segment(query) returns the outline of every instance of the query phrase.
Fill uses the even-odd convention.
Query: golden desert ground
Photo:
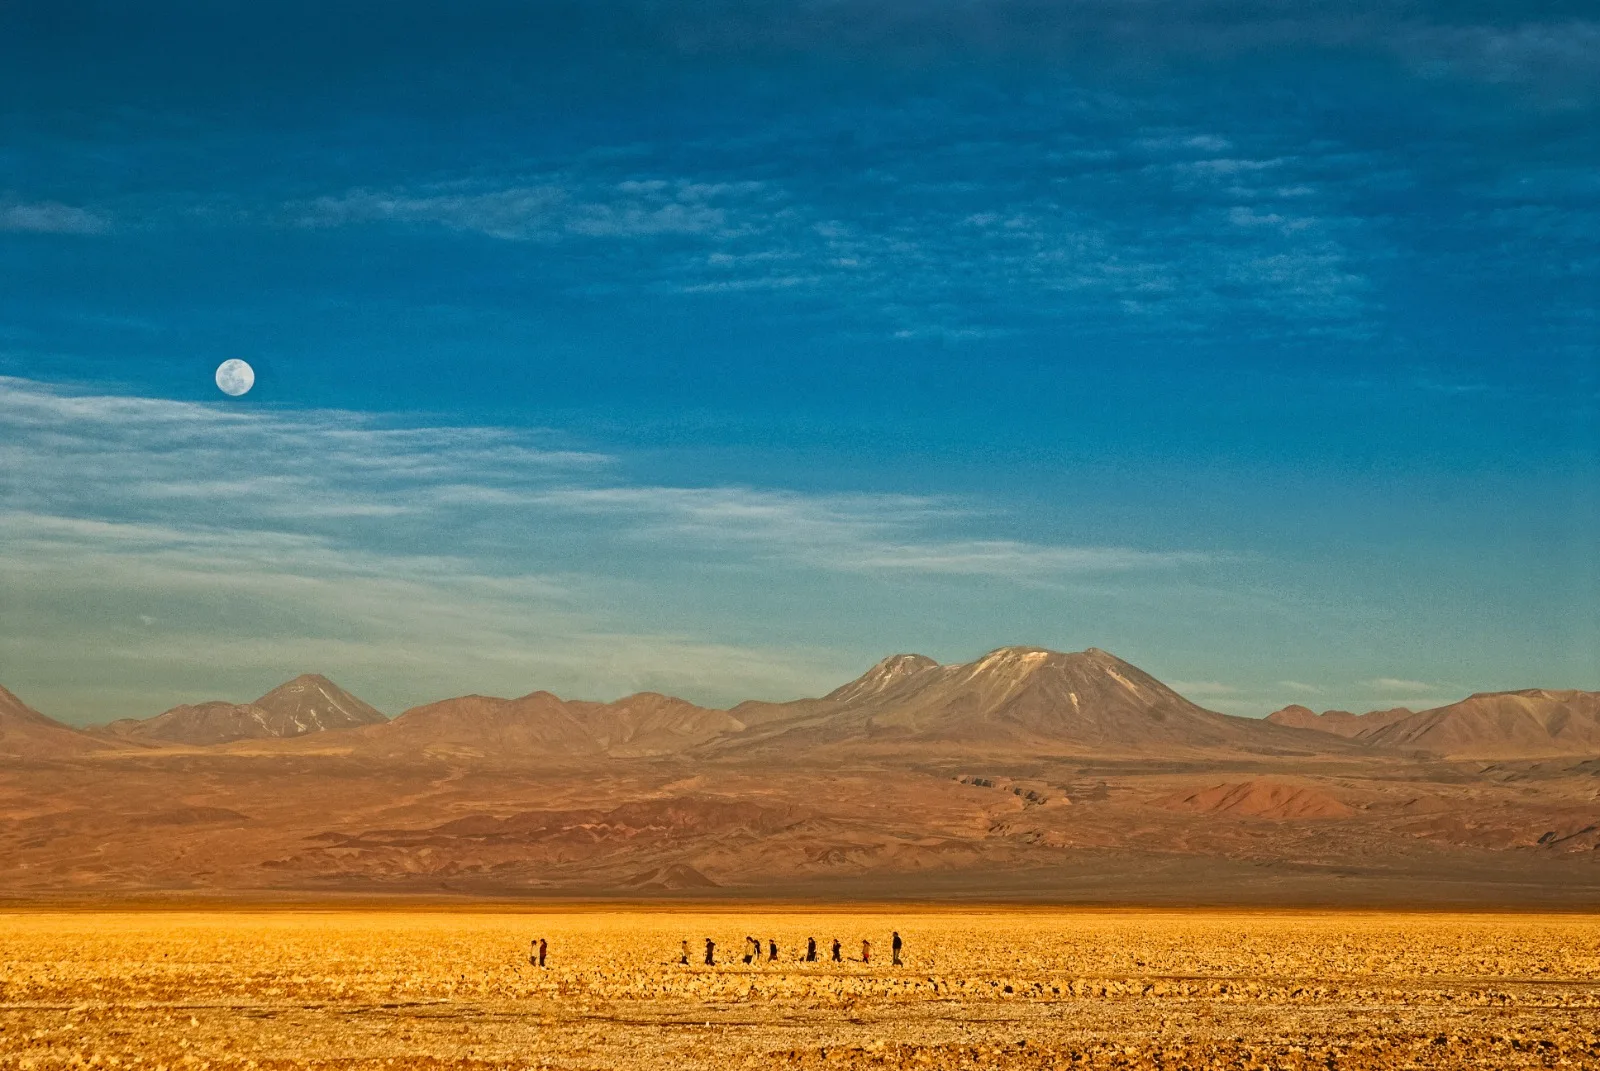
[[[1592,915],[1112,909],[666,906],[556,906],[535,910],[14,910],[0,917],[0,1068],[654,1068],[817,1067],[1436,1068],[1600,1066],[1600,918]],[[747,966],[739,962],[747,935],[779,943],[779,961]],[[798,961],[808,936],[823,950],[838,936],[845,963]],[[549,942],[546,969],[526,962],[533,938]],[[887,962],[894,929],[907,944],[903,967]],[[702,965],[705,937],[716,940],[718,966]],[[873,962],[860,962],[862,937],[873,941]],[[686,939],[692,965],[678,963]]]

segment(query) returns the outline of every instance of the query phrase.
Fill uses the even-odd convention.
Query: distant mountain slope
[[[1375,747],[1422,751],[1448,758],[1513,759],[1567,756],[1600,756],[1600,692],[1530,689],[1510,692],[1480,693],[1454,704],[1415,713],[1362,736],[1360,740]]]
[[[1293,704],[1272,713],[1265,718],[1269,723],[1290,727],[1331,733],[1349,739],[1364,737],[1394,722],[1410,716],[1416,712],[1404,707],[1369,712],[1359,715],[1343,710],[1329,710],[1319,714],[1301,705]]]
[[[884,660],[862,677],[819,700],[788,704],[740,704],[729,713],[756,728],[732,746],[750,747],[757,737],[767,745],[797,747],[858,741],[981,749],[995,747],[1138,754],[1208,750],[1285,750],[1304,753],[1324,748],[1324,743],[1303,731],[1213,712],[1194,704],[1140,669],[1098,648],[1068,654],[1035,647],[1007,647],[967,664],[941,665],[919,655],[898,655]]]
[[[148,719],[126,719],[106,725],[105,732],[130,740],[195,745],[210,745],[240,740],[296,737],[319,732],[383,723],[386,719],[378,711],[319,674],[305,674],[279,686],[252,703],[240,704],[217,701],[179,706]]]
[[[1056,751],[1155,754],[1217,751],[1306,754],[1348,748],[1326,736],[1211,712],[1195,705],[1139,669],[1099,649],[1070,654],[1029,647],[1002,648],[971,664],[943,665],[923,656],[906,654],[887,657],[862,676],[819,698],[780,703],[746,702],[724,712],[655,693],[642,693],[607,703],[562,699],[544,690],[513,699],[474,695],[444,700],[408,710],[390,723],[362,729],[355,750],[372,755],[444,757],[514,763],[660,756],[692,752],[706,757],[864,744],[912,748],[905,756],[915,758],[919,747],[934,747],[944,754],[1044,748]]]
[[[365,752],[484,758],[511,761],[563,760],[588,756],[638,757],[675,753],[718,736],[741,731],[745,725],[724,711],[700,707],[683,700],[654,693],[640,693],[608,703],[564,700],[545,690],[514,699],[474,695],[444,700],[408,710],[388,724],[364,731],[359,749]]]
[[[648,692],[628,696],[611,703],[574,703],[578,716],[602,748],[614,756],[636,756],[674,753],[725,734],[741,732],[746,726],[727,711],[700,707],[681,699]]]
[[[442,700],[407,710],[387,724],[362,730],[357,750],[385,755],[478,758],[494,760],[523,761],[603,754],[602,745],[562,699],[546,691],[537,691],[515,699],[473,695]]]
[[[11,692],[0,686],[0,758],[67,758],[102,750],[105,745],[91,736],[48,718],[25,704]]]
[[[323,740],[287,743],[332,730],[347,730],[333,746],[373,757],[450,757],[505,763],[643,758],[680,754],[778,756],[822,749],[841,758],[870,751],[912,761],[960,756],[1041,754],[1155,757],[1226,753],[1238,755],[1350,755],[1353,748],[1419,752],[1454,758],[1525,758],[1600,754],[1600,693],[1538,690],[1476,695],[1458,704],[1416,713],[1401,708],[1364,714],[1289,706],[1262,720],[1229,716],[1198,706],[1140,669],[1098,648],[1069,654],[1036,647],[1005,647],[970,663],[946,665],[916,654],[893,655],[823,697],[780,703],[750,701],[722,711],[650,691],[609,702],[566,700],[542,690],[511,699],[470,694],[412,708],[390,723],[375,709],[320,675],[302,675],[248,704],[212,702],[177,707],[151,719],[118,721],[98,733],[149,744],[209,745],[282,739],[293,751],[324,748]],[[95,737],[50,723],[61,736],[51,736],[30,720],[34,751],[93,749]]]
[[[267,713],[273,724],[283,726],[286,731],[277,735],[298,735],[305,733],[349,728],[387,722],[385,716],[369,704],[341,688],[320,674],[304,674],[268,692],[251,704]]]
[[[1333,734],[1374,748],[1428,753],[1449,758],[1515,759],[1569,756],[1600,756],[1600,692],[1531,689],[1514,692],[1479,693],[1457,703],[1418,712],[1401,707],[1358,715],[1336,709],[1319,714],[1295,704],[1267,716],[1272,724]]]

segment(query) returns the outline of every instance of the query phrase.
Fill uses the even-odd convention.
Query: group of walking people
[[[748,936],[744,940],[744,950],[741,962],[746,965],[758,965],[763,961],[771,963],[778,961],[779,949],[775,939],[769,938],[765,943],[759,938]],[[804,952],[797,956],[800,962],[812,963],[820,961],[816,937],[808,937]],[[890,946],[892,966],[902,966],[903,940],[896,930],[892,935]],[[716,966],[716,942],[710,937],[704,939],[704,966]],[[836,937],[832,940],[829,960],[836,963],[844,962],[841,941]],[[870,964],[872,960],[872,945],[870,939],[862,938],[859,962]],[[685,938],[681,944],[680,965],[691,964],[690,942]]]

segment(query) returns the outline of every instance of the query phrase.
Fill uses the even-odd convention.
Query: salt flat
[[[281,1068],[940,1067],[1548,1067],[1600,1065],[1600,918],[1594,915],[906,908],[902,907],[553,907],[534,911],[236,910],[194,911],[17,911],[0,918],[0,1068],[115,1067]],[[779,944],[777,962],[740,963],[746,936]],[[822,957],[839,937],[843,963],[800,961],[807,937],[816,937]],[[905,965],[889,964],[890,933],[898,929],[906,943]],[[531,939],[549,942],[546,969],[526,962]],[[716,941],[718,965],[702,964],[707,936]],[[873,962],[860,962],[862,938],[872,940]]]

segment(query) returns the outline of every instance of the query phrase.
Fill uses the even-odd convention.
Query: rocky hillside
[[[377,710],[321,675],[306,674],[280,685],[253,702],[240,705],[221,700],[178,706],[148,719],[124,719],[105,726],[105,732],[130,741],[204,746],[236,741],[297,737],[315,733],[383,723],[386,719]]]

